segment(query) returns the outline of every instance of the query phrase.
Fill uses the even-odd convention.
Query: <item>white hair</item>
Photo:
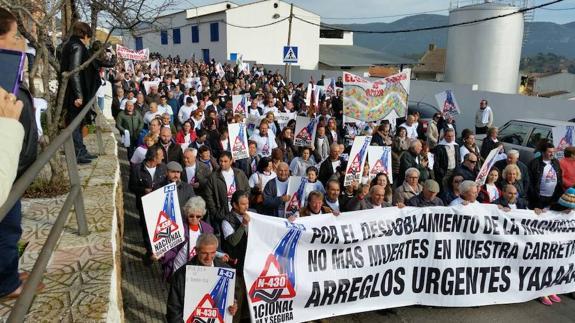
[[[193,148],[188,148],[183,152],[186,153],[184,152],[189,152],[193,155],[192,156],[196,157],[197,155],[197,149]]]
[[[459,189],[460,193],[465,193],[469,191],[474,187],[477,187],[477,185],[475,181],[469,180],[465,180],[459,185]]]
[[[420,176],[420,172],[417,168],[413,167],[409,168],[405,171],[405,177],[409,177],[407,176],[412,173],[416,173],[418,177]]]
[[[201,214],[202,216],[206,214],[206,204],[203,198],[199,196],[195,196],[195,197],[190,198],[186,203],[183,208],[184,213],[186,216],[192,213]]]
[[[512,156],[519,157],[520,154],[518,150],[513,149],[507,152],[508,157],[509,156]]]

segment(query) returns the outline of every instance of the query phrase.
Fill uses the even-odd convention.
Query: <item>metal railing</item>
[[[76,156],[72,136],[73,131],[77,128],[90,110],[95,110],[101,120],[102,115],[96,103],[96,96],[88,102],[86,106],[66,128],[61,132],[37,158],[35,162],[24,172],[14,184],[6,201],[0,208],[0,223],[21,197],[43,168],[60,149],[63,145],[70,182],[70,191],[61,209],[27,280],[23,285],[23,289],[12,309],[6,323],[23,322],[33,301],[37,288],[41,282],[48,263],[68,219],[70,209],[74,206],[78,228],[78,235],[85,236],[89,234],[85,213],[84,202],[81,187],[81,181],[77,167]],[[103,145],[100,126],[97,121],[96,130],[99,151],[98,155],[103,155]]]

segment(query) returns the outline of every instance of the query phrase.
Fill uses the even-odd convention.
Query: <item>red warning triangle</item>
[[[386,173],[386,169],[381,160],[380,158],[379,160],[377,160],[375,165],[374,165],[371,172],[376,174],[381,172]]]
[[[278,298],[293,298],[296,294],[292,285],[286,274],[281,274],[280,266],[276,258],[273,254],[270,254],[267,259],[264,268],[258,278],[254,282],[251,287],[249,293],[252,302],[257,302],[262,300],[262,299],[254,295],[256,291],[266,291],[278,289],[282,289],[282,293]],[[270,269],[272,269],[272,273],[269,275]],[[280,285],[275,283],[280,282]]]
[[[350,166],[347,173],[350,174],[358,174],[360,171],[361,166],[359,158],[360,158],[360,154],[358,152],[355,157]]]
[[[239,136],[236,136],[236,139],[234,143],[234,148],[233,146],[234,151],[240,151],[245,150],[245,145],[243,141],[241,140]]]
[[[306,127],[305,127],[296,135],[297,139],[299,139],[309,141],[311,140],[311,135],[308,131]]]
[[[171,220],[166,213],[162,210],[159,215],[158,218],[155,230],[153,242],[156,242],[161,239],[169,237],[171,233],[177,231],[179,227],[176,223]]]
[[[186,321],[186,323],[207,322],[218,322],[223,323],[224,321],[215,304],[215,303],[210,294],[206,294],[201,300],[190,316]]]

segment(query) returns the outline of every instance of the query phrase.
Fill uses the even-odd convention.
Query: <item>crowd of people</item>
[[[463,129],[459,136],[453,119],[436,112],[425,131],[417,113],[409,113],[404,123],[396,125],[394,120],[350,126],[343,122],[343,101],[341,88],[330,96],[322,95],[317,103],[306,101],[307,83],[286,82],[280,74],[255,66],[247,73],[231,63],[221,65],[225,73],[219,75],[216,61],[209,62],[158,57],[159,69],[152,70],[152,64],[136,63],[134,74],[125,72],[121,66],[111,71],[109,77],[115,92],[112,108],[118,130],[129,139],[125,143],[132,166],[130,189],[136,194],[147,252],[143,260],[147,265],[156,260],[161,262],[166,280],[182,275],[180,269],[188,260],[195,264],[196,243],[203,233],[215,234],[222,246],[213,256],[237,269],[240,282],[247,243],[248,210],[275,217],[286,217],[285,204],[289,201],[288,182],[290,175],[307,177],[302,208],[290,219],[324,213],[338,215],[345,212],[395,206],[449,206],[479,203],[497,204],[502,210],[532,209],[535,216],[548,209],[568,212],[575,207],[575,178],[572,171],[575,147],[565,149],[565,158],[560,161],[554,158],[555,148],[552,142],[543,139],[539,144],[533,160],[527,165],[520,161],[519,151],[502,149],[484,184],[476,185],[478,172],[490,151],[503,145],[497,138],[497,128],[493,126],[494,114],[485,99],[480,102],[475,119],[476,130]],[[159,260],[153,255],[144,222],[140,197],[170,182],[176,182],[186,228],[186,241]],[[371,145],[390,146],[392,151],[392,171],[369,177],[367,164],[360,180],[345,186],[343,179],[353,139],[355,135],[371,135]],[[234,113],[232,95],[244,95],[248,100],[247,114],[261,119],[254,129],[248,128],[248,158],[237,160],[232,158],[228,124],[246,121],[248,116]],[[294,146],[295,119],[281,125],[276,116],[284,111],[318,120],[316,135],[310,147]],[[168,304],[168,319],[181,318],[181,285],[173,285]],[[487,134],[480,149],[474,140],[477,133]],[[239,293],[237,300],[238,317],[242,316],[243,296]],[[546,305],[560,300],[556,295],[541,299]],[[316,84],[323,85],[323,77]],[[336,86],[343,87],[339,79]]]
[[[409,111],[404,123],[393,120],[348,124],[344,122],[341,77],[336,81],[334,92],[321,94],[317,102],[306,97],[307,83],[287,82],[281,74],[256,65],[246,70],[234,64],[223,64],[155,55],[152,59],[160,63],[135,62],[133,72],[125,70],[123,61],[110,57],[98,59],[85,71],[73,77],[65,99],[69,122],[85,107],[90,98],[101,93],[94,84],[111,84],[114,95],[111,109],[131,164],[129,190],[135,194],[145,248],[144,263],[160,262],[170,289],[166,315],[169,322],[181,322],[183,318],[185,265],[230,266],[237,270],[236,302],[229,308],[236,322],[249,317],[242,274],[247,246],[249,211],[290,220],[325,213],[337,216],[345,212],[390,207],[454,206],[481,203],[497,205],[501,210],[530,209],[535,216],[551,210],[569,213],[575,206],[575,147],[565,148],[563,159],[557,161],[552,141],[542,140],[538,143],[534,158],[527,164],[521,162],[517,150],[501,150],[483,185],[475,183],[479,170],[492,149],[502,146],[494,122],[494,113],[486,100],[481,101],[475,117],[475,129],[464,129],[458,134],[454,118],[436,113],[425,127],[418,113]],[[153,253],[145,222],[141,197],[169,183],[175,183],[184,224],[185,241],[159,258]],[[392,167],[391,171],[369,176],[369,161],[359,179],[344,186],[344,177],[353,140],[358,135],[372,135],[371,145],[391,147]],[[88,58],[91,34],[88,24],[76,24],[71,39],[63,46],[62,69],[69,72]],[[286,112],[317,119],[317,132],[309,148],[294,145],[296,121],[281,123],[276,116]],[[245,121],[249,118],[258,120],[254,127],[248,127],[248,158],[235,160],[232,155],[228,125]],[[286,204],[290,199],[288,184],[290,176],[306,176],[302,208],[294,215],[286,216]],[[79,128],[73,133],[78,163],[88,163],[95,157],[86,150]],[[6,295],[22,284],[15,268],[6,269],[14,276],[3,287],[0,295]],[[236,113],[231,100],[233,95],[243,95],[248,101],[245,114]],[[561,301],[557,295],[540,299],[546,305]],[[480,148],[476,144],[475,134],[487,134]],[[312,84],[325,85],[322,77]],[[20,215],[19,203],[13,213]],[[0,90],[0,99],[7,96]]]

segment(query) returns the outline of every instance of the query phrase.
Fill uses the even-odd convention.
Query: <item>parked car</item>
[[[419,122],[422,123],[424,135],[427,131],[428,124],[432,119],[434,114],[441,111],[436,107],[428,103],[417,101],[408,101],[408,114],[415,112],[419,112],[420,116]],[[398,126],[405,122],[406,118],[402,117],[396,119],[396,125]]]
[[[539,140],[546,139],[553,140],[552,133],[552,128],[558,126],[575,126],[575,122],[570,122],[547,119],[515,119],[509,121],[499,128],[498,140],[503,142],[506,151],[513,149],[520,151],[520,160],[527,164],[533,159],[534,154],[534,150]],[[481,147],[482,142],[486,135],[476,135],[477,146]]]

